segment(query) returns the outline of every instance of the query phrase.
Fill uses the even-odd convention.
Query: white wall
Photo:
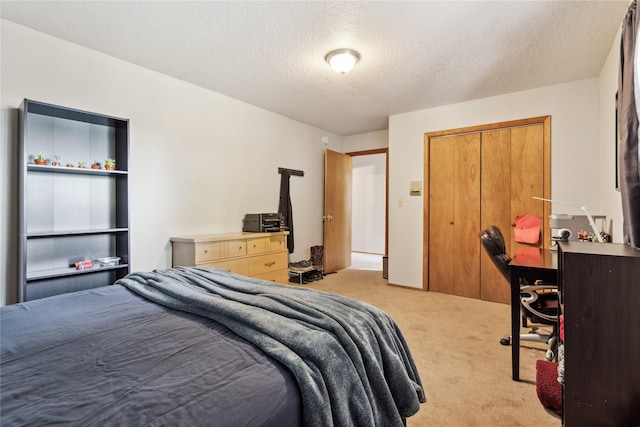
[[[382,131],[378,131],[355,135],[352,135],[344,137],[344,152],[353,152],[364,151],[383,148],[387,148],[389,145],[389,133],[387,129]]]
[[[385,255],[385,221],[386,179],[386,153],[352,156],[353,167],[352,184],[352,251],[371,253]]]
[[[600,79],[588,79],[579,81],[463,103],[391,116],[389,135],[390,164],[389,193],[390,202],[389,217],[389,283],[422,288],[423,238],[423,197],[406,197],[409,181],[423,178],[423,136],[425,132],[450,129],[546,115],[551,115],[552,199],[587,206],[593,214],[612,214],[612,208],[603,204],[604,196],[600,193],[603,168],[601,161],[601,143],[611,146],[610,139],[601,142],[600,123]],[[552,212],[581,213],[578,209],[552,205]],[[399,207],[399,199],[403,199],[403,206]]]
[[[280,177],[276,168],[283,167],[304,170],[305,177],[291,177],[291,193],[294,217],[296,251],[290,256],[292,261],[309,258],[309,246],[322,244],[323,154],[325,148],[343,152],[341,137],[233,99],[3,20],[1,24],[1,73],[0,80],[2,157],[5,161],[0,173],[0,186],[3,205],[0,220],[2,231],[0,270],[0,304],[12,303],[16,297],[16,246],[15,169],[17,129],[17,109],[24,98],[130,119],[131,247],[132,270],[137,271],[171,267],[170,236],[241,231],[244,213],[277,211]],[[330,138],[326,147],[322,141],[324,135]]]

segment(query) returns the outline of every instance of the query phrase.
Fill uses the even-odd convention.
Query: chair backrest
[[[510,269],[509,265],[511,258],[507,255],[505,241],[501,230],[496,226],[491,225],[486,230],[482,230],[478,235],[480,238],[481,242],[491,259],[498,269],[509,282],[510,280]]]

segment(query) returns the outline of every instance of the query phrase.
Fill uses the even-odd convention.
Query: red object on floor
[[[544,360],[536,360],[536,391],[539,399],[544,407],[553,410],[556,414],[561,415],[562,413],[562,386],[558,381],[557,363]]]

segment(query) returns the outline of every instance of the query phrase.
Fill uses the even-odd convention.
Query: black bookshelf
[[[19,198],[19,291],[19,301],[26,301],[54,295],[108,285],[130,272],[129,186],[129,120],[25,99],[20,107],[19,170],[18,188]],[[78,270],[75,263],[91,260],[92,266]],[[35,163],[38,153],[43,153],[48,163],[43,165]],[[107,170],[104,165],[107,159],[115,159],[115,169]],[[91,168],[94,163],[99,164],[99,168]],[[78,166],[84,162],[84,169]]]

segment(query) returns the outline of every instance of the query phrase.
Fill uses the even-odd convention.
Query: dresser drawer
[[[245,256],[247,253],[247,241],[244,239],[240,239],[238,240],[230,240],[225,242],[226,247],[226,251],[225,258],[231,258]]]
[[[282,270],[278,270],[265,273],[254,276],[255,278],[263,280],[271,281],[283,284],[288,284],[288,280],[289,276],[288,273],[288,269],[284,269]]]
[[[248,270],[248,264],[247,259],[239,259],[235,260],[223,261],[212,263],[205,265],[207,267],[211,267],[223,269],[229,271],[233,273],[242,275],[247,276],[249,275]]]
[[[248,258],[248,267],[250,276],[254,276],[278,270],[288,269],[288,252],[281,252],[279,253],[267,254],[259,256]]]
[[[287,242],[286,237],[288,236],[281,234],[283,235],[274,235],[270,236],[269,241],[269,251],[276,251],[283,250],[287,249]]]
[[[269,245],[270,241],[269,237],[260,237],[262,238],[247,239],[247,254],[255,254],[264,253],[269,251]]]
[[[220,259],[222,258],[222,247],[221,242],[206,242],[204,243],[197,243],[195,249],[195,261],[196,265]]]

